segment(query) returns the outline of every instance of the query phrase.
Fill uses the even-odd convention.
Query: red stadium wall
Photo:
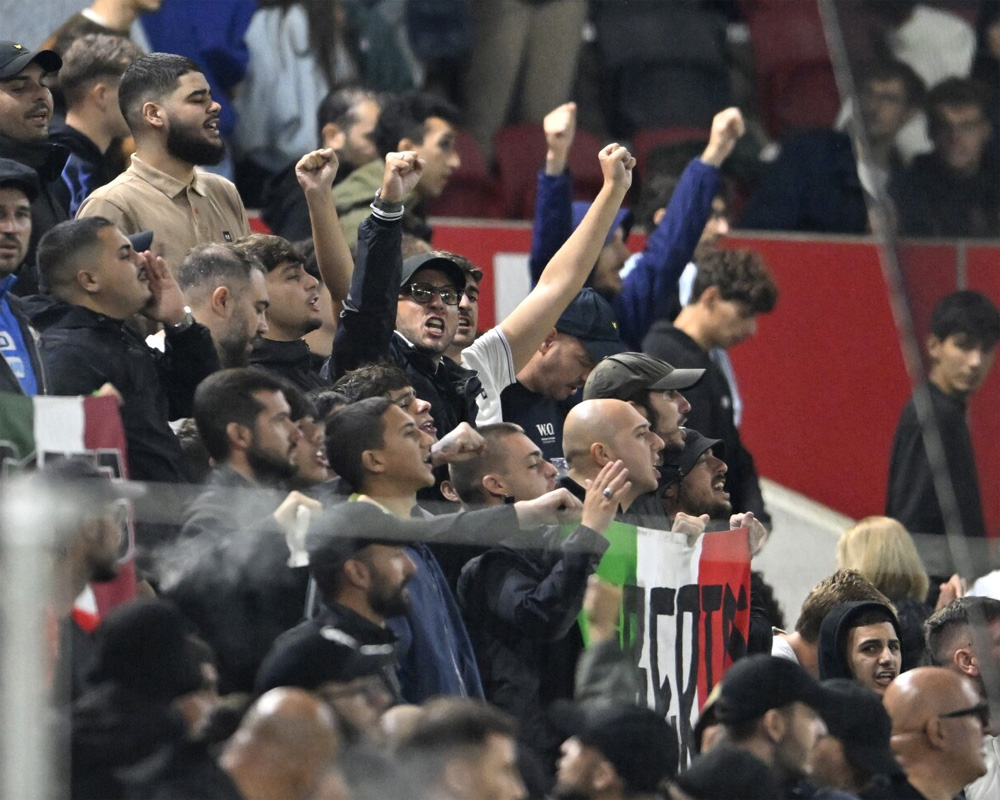
[[[889,453],[897,418],[909,395],[910,388],[875,244],[870,239],[852,238],[807,239],[799,236],[731,238],[730,246],[754,246],[765,256],[782,294],[775,312],[761,319],[757,336],[731,351],[745,403],[742,431],[761,474],[854,518],[883,512]],[[948,244],[903,248],[913,312],[922,340],[935,300],[963,283],[984,292],[1000,305],[1000,246],[957,248]],[[480,329],[494,325],[494,281],[505,281],[504,275],[492,275],[495,254],[529,252],[531,230],[524,224],[469,224],[440,220],[435,226],[434,246],[463,253],[484,269]],[[996,469],[1000,450],[1000,365],[972,401],[972,431],[978,459],[986,519],[991,531],[1000,526],[1000,470]],[[629,246],[641,249],[642,239],[633,236]]]

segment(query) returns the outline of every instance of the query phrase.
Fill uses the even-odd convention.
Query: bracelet
[[[180,333],[186,331],[194,325],[195,321],[190,306],[184,306],[185,317],[181,321],[175,324],[165,326],[166,330],[172,333]]]

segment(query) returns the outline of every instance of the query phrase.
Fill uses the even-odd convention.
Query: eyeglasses
[[[412,283],[403,287],[401,294],[408,296],[414,301],[422,305],[429,304],[437,294],[445,305],[453,306],[458,305],[462,293],[454,287],[449,285],[443,286],[435,286],[430,284]]]
[[[969,708],[937,715],[941,718],[958,718],[966,716],[974,716],[978,718],[984,729],[988,728],[990,716],[989,706],[985,703],[981,703]]]

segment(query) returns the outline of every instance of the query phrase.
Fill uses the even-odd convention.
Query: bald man
[[[883,701],[892,722],[891,747],[909,783],[896,796],[929,800],[951,800],[967,784],[986,773],[986,767],[982,753],[983,735],[988,716],[988,706],[981,700],[974,684],[965,677],[942,667],[922,667],[901,674],[887,689]]]
[[[263,694],[252,707],[227,745],[219,763],[237,785],[245,800],[308,800],[314,796],[338,754],[339,742],[333,712],[319,697],[300,689],[276,688]]]

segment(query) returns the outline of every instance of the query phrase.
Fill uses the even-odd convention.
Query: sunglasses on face
[[[445,305],[454,306],[459,304],[462,293],[454,287],[449,285],[443,286],[435,286],[430,284],[416,283],[411,283],[402,288],[401,294],[408,296],[414,301],[422,305],[429,304],[435,295],[439,296]]]
[[[981,703],[969,708],[938,715],[941,718],[958,718],[966,716],[975,716],[980,722],[985,730],[989,725],[990,713],[988,704]]]

